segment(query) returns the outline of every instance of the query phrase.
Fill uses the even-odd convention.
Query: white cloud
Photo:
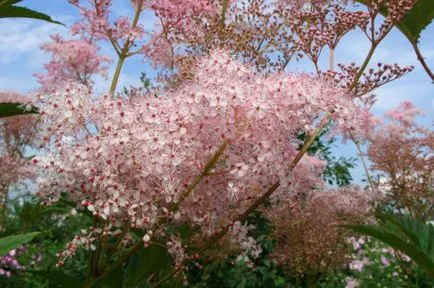
[[[0,64],[9,64],[25,59],[26,65],[33,66],[43,63],[45,58],[39,48],[41,44],[50,40],[49,35],[55,33],[66,34],[67,30],[63,26],[55,25],[50,23],[30,20],[22,20],[18,21],[14,20],[2,20],[0,23]]]
[[[388,110],[397,106],[401,102],[406,100],[410,100],[416,104],[423,102],[426,88],[424,85],[405,84],[393,83],[396,85],[391,84],[380,88],[375,91],[375,93],[378,97],[378,101],[374,105],[375,110],[379,112],[384,112]]]

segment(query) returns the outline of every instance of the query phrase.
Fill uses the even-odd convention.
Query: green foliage
[[[6,237],[0,238],[0,256],[2,255],[6,255],[9,251],[18,247],[31,241],[37,236],[41,233],[39,232],[32,232],[28,233],[22,234],[8,236]]]
[[[261,263],[257,263],[255,267],[249,267],[245,262],[236,262],[232,263],[229,259],[224,261],[220,261],[213,263],[209,263],[204,269],[200,282],[196,283],[191,283],[191,287],[202,288],[208,287],[213,288],[229,287],[238,288],[283,287],[287,287],[285,279],[283,275],[275,263],[268,259],[264,259]]]
[[[0,103],[0,118],[27,114],[35,114],[39,113],[36,107],[32,107],[28,110],[24,109],[22,104],[20,103]]]
[[[128,97],[135,94],[136,93],[142,93],[140,92],[150,93],[156,88],[155,84],[152,79],[148,78],[147,74],[145,72],[141,72],[141,74],[139,78],[141,85],[137,87],[131,86],[128,88],[124,86],[123,89],[123,94],[121,95]],[[153,95],[156,96],[156,94]]]
[[[46,207],[36,204],[32,197],[21,203],[15,200],[11,201],[8,216],[5,223],[5,231],[1,232],[0,236],[22,233],[33,233],[36,231],[45,231],[32,240],[25,245],[26,252],[18,257],[19,262],[26,266],[25,271],[15,271],[12,278],[0,277],[0,287],[30,287],[34,288],[57,287],[80,287],[75,284],[82,282],[86,271],[87,258],[86,251],[79,250],[73,258],[65,262],[65,266],[59,269],[54,266],[58,260],[56,253],[65,250],[65,244],[73,239],[74,236],[79,233],[81,228],[91,225],[90,218],[83,214],[71,215],[71,208],[66,201],[60,201],[57,205]],[[40,256],[41,261],[31,265],[35,256]],[[70,286],[65,285],[70,282]]]
[[[408,217],[399,217],[391,215],[387,215],[383,214],[378,216],[380,221],[378,225],[351,225],[345,226],[356,232],[373,237],[383,242],[393,248],[407,255],[421,267],[425,272],[434,277],[434,226]]]
[[[191,287],[199,288],[212,287],[220,288],[221,287],[233,288],[286,287],[290,287],[281,268],[272,260],[268,256],[275,244],[271,237],[272,228],[269,222],[258,212],[251,214],[247,220],[249,224],[255,225],[255,229],[251,232],[251,236],[255,238],[256,242],[261,245],[263,252],[258,259],[252,259],[252,265],[245,262],[236,260],[237,255],[233,255],[227,258],[212,262],[208,262],[203,259],[189,265],[188,281]],[[199,269],[196,264],[204,267]]]
[[[361,260],[367,258],[369,262],[360,270],[346,268],[327,275],[319,284],[319,287],[327,288],[346,287],[346,279],[355,279],[361,288],[380,287],[386,288],[393,287],[399,288],[410,287],[424,287],[422,286],[414,286],[412,285],[418,281],[413,281],[412,277],[414,265],[410,263],[402,263],[393,255],[389,253],[389,248],[382,243],[374,239],[367,239],[362,249],[354,252],[352,260]],[[382,263],[383,256],[390,263]]]
[[[152,245],[145,249],[141,249],[135,254],[130,258],[126,266],[125,273],[125,279],[122,287],[137,287],[137,285],[142,284],[153,274],[154,274],[153,278],[158,278],[159,271],[162,277],[164,277],[164,273],[160,272],[162,267],[172,268],[172,259],[166,248],[158,245]],[[166,273],[170,273],[168,270]]]
[[[23,1],[21,0],[0,0],[0,18],[27,18],[41,20],[56,24],[64,25],[62,23],[54,20],[49,16],[40,12],[29,9],[25,7],[19,6],[14,5]]]
[[[336,185],[340,187],[342,186],[349,185],[353,179],[351,175],[350,170],[356,166],[356,159],[343,157],[338,158],[332,154],[331,150],[336,141],[335,138],[326,139],[326,135],[329,129],[323,129],[309,149],[308,152],[310,155],[314,155],[327,162],[327,166],[323,172],[323,178],[331,185]],[[298,140],[305,141],[306,139],[306,134],[301,132],[298,136]]]
[[[27,271],[27,273],[44,278],[50,281],[50,283],[58,286],[64,288],[70,288],[81,287],[81,281],[64,273],[60,270],[58,269],[54,269],[56,270],[50,270],[40,271],[42,270]]]

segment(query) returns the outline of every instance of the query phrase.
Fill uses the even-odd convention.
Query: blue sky
[[[0,91],[15,90],[22,92],[29,92],[37,87],[37,82],[32,75],[39,72],[43,72],[43,65],[50,58],[38,49],[42,43],[49,41],[49,34],[57,33],[68,37],[67,28],[49,23],[25,19],[1,19],[0,24]],[[381,116],[386,111],[394,107],[403,100],[411,100],[425,112],[425,118],[419,118],[420,122],[427,126],[432,125],[434,118],[434,86],[419,64],[410,45],[402,34],[396,30],[391,33],[378,49],[371,63],[373,66],[377,62],[407,65],[414,65],[415,69],[412,73],[375,91],[378,98],[373,110],[375,114]],[[21,2],[24,6],[41,11],[68,25],[73,23],[78,16],[78,11],[65,0],[28,0]],[[349,33],[336,51],[336,61],[341,63],[362,62],[369,48],[369,43],[360,32]],[[127,60],[120,79],[119,87],[138,84],[140,72],[146,72],[152,75],[152,69],[138,56]],[[434,68],[434,25],[432,25],[423,33],[420,47],[430,66]],[[131,15],[130,0],[113,0],[115,14],[120,15]],[[356,155],[355,146],[349,143],[334,148],[337,155],[352,156]],[[304,60],[289,67],[289,71],[312,71],[313,67]],[[144,14],[142,22],[147,29],[152,29],[153,17]],[[104,91],[108,85],[104,79],[97,78],[95,83],[98,90]],[[358,183],[364,177],[360,165],[352,173]],[[102,53],[111,56],[116,60],[114,52],[109,45],[102,45]],[[327,55],[323,55],[323,67],[326,67]],[[114,63],[110,68],[110,73],[114,68]]]

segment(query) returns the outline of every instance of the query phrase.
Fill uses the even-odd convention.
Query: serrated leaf
[[[31,108],[27,110],[23,108],[23,104],[19,103],[0,103],[0,118],[13,116],[29,114],[37,114],[39,110],[35,107],[31,107]]]
[[[417,43],[420,37],[423,30],[430,25],[434,18],[434,0],[418,0],[414,5],[412,9],[408,11],[400,22],[396,26],[409,40],[412,43]],[[380,13],[387,17],[387,10],[381,8]],[[360,3],[366,5],[367,0],[356,0]]]
[[[29,242],[33,240],[36,236],[40,234],[40,232],[30,232],[32,233],[27,233],[23,234],[13,235],[1,238],[0,239],[0,256],[6,255],[9,251]]]
[[[53,20],[50,16],[47,15],[37,11],[32,10],[28,8],[19,6],[16,6],[12,5],[21,1],[15,1],[7,0],[3,2],[1,2],[0,11],[0,18],[27,18],[41,20],[46,21],[51,23],[63,25],[61,22]]]

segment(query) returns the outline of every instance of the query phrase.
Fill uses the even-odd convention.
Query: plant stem
[[[128,39],[124,42],[124,45],[119,55],[118,60],[114,74],[112,80],[109,92],[110,95],[113,96],[116,89],[116,88],[123,65],[124,62],[127,57],[128,52],[132,43],[133,42]],[[136,28],[138,23],[139,18],[142,11],[142,9],[143,1],[138,1],[137,6],[133,20],[132,25],[132,29]],[[114,47],[116,47],[114,43]]]
[[[418,46],[417,41],[411,41],[412,47],[413,47],[416,54],[418,60],[421,64],[424,69],[433,82],[434,84],[434,74],[425,61],[425,60]]]
[[[364,158],[364,156],[359,143],[358,142],[353,136],[351,136],[352,140],[356,147],[361,161],[363,167],[367,178],[368,184],[372,191],[373,187],[372,182],[366,162]]]
[[[124,48],[119,56],[117,64],[112,80],[109,92],[110,95],[113,95],[116,89],[122,67],[125,60],[125,57],[123,51],[125,50]]]
[[[119,258],[112,264],[106,270],[100,274],[93,277],[85,281],[85,282],[82,287],[83,288],[87,288],[91,287],[121,265],[121,264],[138,251],[143,245],[143,244],[142,240],[139,240],[130,250]]]
[[[335,48],[330,48],[329,57],[329,71],[333,71],[334,70]]]
[[[221,43],[221,48],[225,47],[224,46],[223,41],[224,43],[225,33],[225,24],[226,14],[228,6],[228,0],[223,0],[222,5],[222,14],[220,19],[219,28],[219,36]]]
[[[350,91],[354,90],[354,89],[357,85],[358,84],[360,79],[368,65],[374,53],[377,46],[377,45],[374,41],[363,63],[355,77],[350,87],[349,88]]]
[[[299,151],[296,156],[291,163],[289,167],[289,171],[293,171],[293,170],[300,161],[321,131],[327,124],[329,120],[329,115],[320,122],[320,123],[316,129],[311,135],[308,140]],[[252,212],[257,208],[277,190],[280,186],[280,182],[277,181],[241,215],[236,218],[233,222],[245,220],[249,215]],[[218,233],[213,235],[209,241],[199,250],[199,254],[203,252],[209,248],[224,236],[229,230],[232,224],[226,226]]]
[[[227,146],[227,142],[225,141],[219,148],[215,154],[213,156],[208,162],[202,172],[197,176],[193,182],[181,195],[178,201],[172,205],[171,210],[172,211],[176,211],[179,207],[179,206],[193,191],[203,178],[207,176],[217,163],[225,150]]]
[[[291,163],[289,167],[290,171],[294,169],[303,156],[307,151],[321,131],[326,125],[329,119],[328,115],[319,125],[315,131],[311,135],[309,139],[303,146]],[[253,211],[258,207],[281,186],[278,180],[259,198],[242,214],[233,222],[245,220],[249,215]],[[226,226],[221,230],[217,233],[213,235],[210,239],[203,247],[199,249],[198,253],[201,254],[212,246],[227,234],[232,224]],[[157,288],[179,271],[173,270],[168,274],[161,280],[152,286],[152,288]]]

